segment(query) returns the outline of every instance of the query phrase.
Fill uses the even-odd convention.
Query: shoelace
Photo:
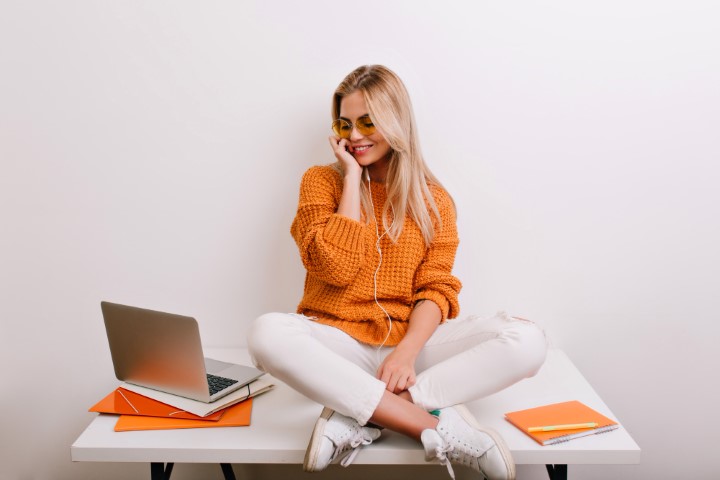
[[[360,447],[372,444],[372,438],[368,435],[361,428],[354,436],[346,447],[339,452],[340,453],[348,449],[348,445],[351,450],[347,453],[340,463],[343,467],[347,467],[352,463],[359,452],[360,451]]]
[[[436,453],[436,457],[439,461],[439,462],[447,467],[451,479],[455,480],[454,472],[452,467],[451,462],[446,453],[453,451],[454,447],[451,445],[445,445],[441,447],[436,447],[435,451]]]

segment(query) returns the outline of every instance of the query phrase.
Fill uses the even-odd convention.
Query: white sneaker
[[[435,430],[427,429],[422,432],[421,439],[426,455],[426,460],[439,460],[441,464],[446,465],[450,474],[451,478],[455,478],[451,463],[465,465],[479,472],[489,480],[515,480],[515,466],[509,450],[504,441],[497,433],[490,429],[480,426],[467,408],[461,405],[451,407],[440,410],[439,422]]]
[[[340,414],[326,407],[322,412],[315,424],[311,438],[305,456],[303,469],[308,472],[316,472],[324,470],[332,461],[339,457],[345,452],[350,452],[341,460],[341,465],[346,467],[352,462],[362,446],[370,444],[381,435],[381,431],[375,428],[363,427],[355,420]]]

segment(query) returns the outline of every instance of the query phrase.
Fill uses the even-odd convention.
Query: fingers
[[[334,136],[329,137],[329,142],[335,156],[339,161],[348,166],[352,166],[354,164],[358,163],[352,155],[352,147],[349,146],[349,142],[345,139]]]
[[[336,136],[329,136],[329,142],[337,160],[344,166],[346,174],[361,175],[362,173],[362,168],[358,162],[352,154],[353,150],[347,139],[342,139]]]
[[[352,153],[352,148],[347,140],[336,136],[329,136],[329,142],[333,150],[337,156],[344,153]]]
[[[406,390],[411,387],[414,383],[414,379],[409,375],[401,375],[391,378],[391,381],[387,385],[387,390],[393,393],[398,394]]]
[[[387,385],[387,390],[397,394],[400,391],[404,390],[404,386],[406,382],[405,376],[399,373],[392,376],[390,381]]]
[[[382,369],[378,377],[382,382],[386,384],[386,390],[396,394],[408,389],[415,384],[415,376],[413,371],[401,370]]]
[[[415,378],[413,372],[409,372],[406,374],[404,374],[398,377],[398,380],[394,387],[391,391],[396,394],[406,390],[412,386],[415,382]]]

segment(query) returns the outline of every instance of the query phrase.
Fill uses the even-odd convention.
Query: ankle
[[[429,429],[436,430],[439,422],[439,417],[429,412],[428,415],[428,422],[427,424]]]

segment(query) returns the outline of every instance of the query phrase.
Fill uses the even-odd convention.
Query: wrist
[[[400,354],[410,359],[414,362],[417,357],[422,346],[417,346],[416,344],[406,337],[397,344],[395,348],[398,354]]]
[[[362,174],[362,170],[358,168],[349,168],[345,167],[343,174],[343,180],[346,184],[349,182],[353,184],[359,184]]]

